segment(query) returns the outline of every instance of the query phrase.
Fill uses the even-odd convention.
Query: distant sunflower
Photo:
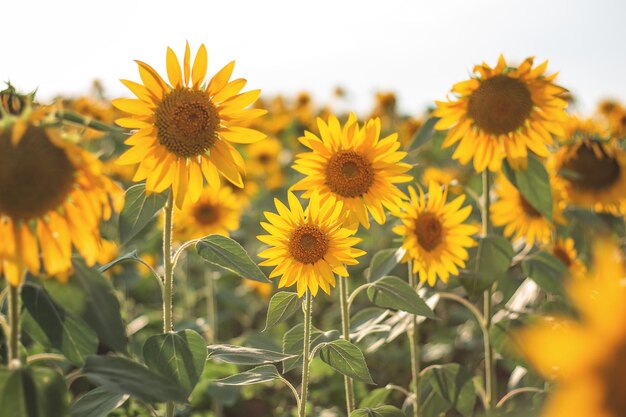
[[[377,223],[382,224],[386,221],[384,207],[395,210],[407,196],[394,184],[411,181],[412,177],[406,173],[412,166],[401,162],[407,153],[398,151],[401,146],[396,133],[380,139],[380,119],[368,120],[361,129],[354,114],[350,114],[346,123],[342,128],[336,116],[330,116],[328,124],[321,119],[317,120],[321,138],[308,131],[299,140],[314,152],[299,153],[293,168],[307,176],[292,187],[293,190],[305,190],[303,197],[309,198],[315,193],[319,193],[323,204],[330,199],[342,202],[344,211],[348,216],[348,225],[356,227],[360,223],[369,230],[370,224],[368,211]]]
[[[259,180],[263,180],[267,189],[271,190],[279,187],[284,183],[284,179],[280,159],[283,149],[281,142],[275,138],[271,137],[260,142],[252,144],[248,147],[247,151],[248,157],[246,161],[247,172]]]
[[[419,273],[420,282],[428,281],[429,286],[435,286],[438,277],[446,284],[450,275],[458,275],[459,269],[465,267],[465,262],[468,258],[467,248],[475,246],[476,242],[471,236],[478,232],[478,227],[464,223],[471,213],[471,206],[461,207],[465,199],[464,195],[459,196],[449,203],[446,202],[447,194],[447,187],[442,188],[432,181],[428,189],[428,198],[420,188],[419,195],[413,188],[409,186],[410,201],[402,204],[402,210],[394,213],[401,220],[402,224],[393,228],[393,231],[404,238],[402,246],[406,251],[402,262],[413,261],[413,272]]]
[[[232,192],[228,187],[224,187],[217,189],[210,187],[205,187],[198,201],[194,203],[188,203],[184,205],[182,209],[176,209],[174,214],[176,221],[174,227],[175,232],[174,235],[177,239],[188,241],[186,240],[198,239],[210,234],[218,234],[227,236],[233,231],[239,228],[241,214],[242,208],[237,197]]]
[[[279,214],[264,212],[269,223],[262,222],[261,226],[270,234],[258,236],[258,239],[272,247],[259,253],[259,257],[266,258],[260,265],[275,267],[269,278],[281,276],[279,287],[287,287],[297,284],[297,293],[301,297],[308,288],[314,297],[320,288],[329,295],[330,288],[335,286],[335,275],[348,276],[346,265],[354,265],[359,262],[355,259],[366,252],[352,247],[362,240],[352,236],[355,231],[343,227],[342,203],[328,200],[321,204],[318,194],[312,197],[305,211],[296,196],[289,191],[288,198],[289,208],[275,198],[275,204]]]
[[[626,288],[623,282],[626,272],[619,251],[605,242],[596,249],[593,271],[583,279],[569,281],[568,293],[579,313],[580,320],[562,317],[546,317],[518,334],[519,346],[526,357],[543,376],[555,382],[542,413],[542,417],[623,417],[626,409],[626,398],[623,394],[626,380]]]
[[[72,247],[76,248],[90,266],[99,259],[102,246],[99,229],[101,221],[109,219],[113,211],[120,211],[123,204],[123,191],[102,174],[102,164],[88,152],[63,139],[58,128],[46,127],[40,123],[45,109],[41,108],[32,114],[29,120],[18,120],[0,129],[0,276],[4,275],[12,286],[19,286],[26,270],[35,275],[45,274],[53,276],[62,282],[66,281],[72,268]]]
[[[565,219],[562,217],[558,202],[555,200],[553,207],[553,216],[554,222],[549,220],[529,203],[519,190],[514,186],[502,175],[497,180],[496,193],[499,199],[491,205],[491,216],[493,224],[499,227],[504,226],[504,236],[513,240],[524,239],[527,244],[531,246],[536,243],[545,244],[549,243],[552,239],[552,233],[555,229],[555,222],[564,223]]]
[[[243,187],[242,173],[245,169],[243,160],[238,152],[230,143],[248,144],[261,140],[266,136],[257,131],[243,126],[253,119],[266,113],[263,109],[245,109],[259,98],[260,89],[238,94],[247,82],[243,79],[229,80],[234,67],[234,60],[221,70],[206,84],[205,80],[207,69],[207,54],[205,46],[201,44],[191,68],[189,47],[187,43],[182,72],[177,55],[168,47],[166,59],[169,84],[164,81],[153,68],[141,61],[137,61],[143,85],[126,80],[122,81],[139,99],[114,99],[113,106],[132,115],[115,121],[121,126],[139,130],[124,142],[132,147],[117,160],[121,164],[139,164],[134,181],[146,180],[146,190],[150,192],[162,192],[171,186],[177,208],[181,208],[186,200],[197,201],[203,188],[204,178],[213,187],[220,187],[219,173],[238,187]]]
[[[560,238],[556,240],[547,248],[551,254],[561,261],[567,268],[570,276],[577,278],[583,277],[587,271],[585,264],[578,258],[578,254],[576,250],[574,240],[571,238]]]
[[[452,157],[467,165],[472,159],[474,167],[478,173],[487,169],[494,172],[499,170],[505,156],[514,167],[525,167],[529,150],[542,157],[548,156],[547,145],[552,144],[551,134],[562,135],[563,131],[559,123],[566,118],[565,108],[568,103],[559,96],[567,90],[552,83],[558,74],[543,75],[547,67],[547,61],[533,69],[533,58],[528,58],[517,68],[509,67],[501,55],[497,65],[494,69],[483,63],[474,67],[475,77],[454,85],[452,91],[457,100],[436,103],[438,107],[433,114],[441,118],[435,126],[438,130],[449,130],[442,147],[449,147],[459,142]]]

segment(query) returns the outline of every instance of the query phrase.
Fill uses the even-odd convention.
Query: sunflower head
[[[206,83],[207,53],[205,46],[201,45],[191,66],[189,45],[187,43],[182,68],[175,53],[169,47],[166,56],[168,83],[149,65],[137,60],[143,85],[126,80],[122,81],[138,98],[113,100],[113,106],[131,115],[117,120],[118,125],[137,130],[125,143],[132,147],[117,161],[121,164],[132,165],[139,164],[134,181],[146,180],[146,190],[150,192],[162,192],[171,186],[177,207],[181,208],[187,199],[193,202],[199,200],[205,179],[211,187],[220,187],[220,175],[239,187],[243,187],[242,173],[245,169],[243,159],[231,143],[249,144],[263,139],[265,135],[246,126],[254,119],[266,113],[263,109],[247,108],[256,101],[260,93],[259,89],[240,93],[247,82],[242,78],[229,81],[234,67],[234,61],[228,64]]]
[[[290,192],[288,196],[289,208],[276,198],[275,202],[278,214],[268,212],[264,213],[268,221],[260,224],[269,234],[257,238],[271,247],[260,252],[259,256],[267,259],[259,265],[275,267],[269,278],[280,277],[279,287],[287,287],[296,284],[298,295],[302,296],[308,288],[314,297],[320,287],[325,293],[330,294],[330,288],[335,286],[335,274],[342,276],[349,276],[345,266],[358,264],[357,258],[366,253],[353,247],[362,240],[352,236],[354,231],[343,227],[344,219],[341,202],[335,203],[329,199],[322,203],[317,194],[312,197],[306,210],[303,209],[295,195]]]
[[[437,108],[433,114],[440,118],[435,127],[440,130],[449,130],[442,146],[447,147],[459,143],[452,157],[465,164],[473,160],[474,169],[479,172],[485,170],[498,171],[504,158],[507,158],[513,167],[525,167],[529,150],[544,158],[548,153],[547,145],[552,143],[551,134],[561,135],[563,132],[559,122],[566,119],[565,109],[567,102],[560,97],[566,90],[552,83],[557,75],[544,75],[547,65],[547,61],[533,69],[533,58],[528,58],[517,68],[509,67],[501,55],[496,67],[492,68],[486,64],[479,65],[474,68],[474,78],[455,84],[452,89],[455,99],[444,102],[437,102]]]

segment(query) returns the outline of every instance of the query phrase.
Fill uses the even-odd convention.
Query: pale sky
[[[0,80],[9,80],[23,91],[38,88],[40,100],[59,94],[76,95],[88,92],[92,79],[99,78],[111,96],[129,95],[117,79],[122,78],[140,81],[133,59],[145,61],[165,75],[165,49],[170,45],[179,56],[183,53],[185,40],[189,40],[193,52],[204,42],[209,52],[209,73],[213,74],[232,59],[238,62],[233,76],[247,78],[249,88],[260,88],[268,95],[309,90],[317,101],[328,101],[334,86],[341,85],[350,93],[347,108],[362,112],[370,108],[375,90],[393,90],[398,94],[400,108],[416,114],[435,100],[444,98],[453,83],[466,79],[473,66],[484,61],[494,66],[501,52],[510,62],[519,62],[528,56],[535,56],[537,61],[550,60],[549,72],[560,71],[558,82],[576,94],[583,110],[592,110],[599,99],[609,97],[626,101],[626,56],[623,43],[626,38],[626,0],[425,0],[384,1],[362,0],[271,1],[267,0],[208,1],[112,0],[96,2],[85,1],[9,0],[3,2],[0,26]]]

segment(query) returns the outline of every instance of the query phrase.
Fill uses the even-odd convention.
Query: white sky
[[[558,81],[577,96],[584,110],[592,110],[599,98],[612,97],[626,101],[626,56],[624,52],[626,1],[620,0],[391,0],[279,1],[261,0],[213,1],[110,0],[98,1],[5,0],[0,21],[0,80],[10,80],[22,91],[38,88],[40,98],[49,98],[57,94],[79,94],[87,92],[94,78],[100,79],[111,96],[127,95],[118,78],[140,80],[133,59],[144,60],[165,75],[165,48],[170,45],[178,55],[183,53],[185,39],[189,40],[193,52],[203,42],[209,50],[209,73],[212,74],[232,59],[238,61],[234,76],[248,78],[248,88],[261,88],[265,94],[286,93],[308,90],[319,101],[327,101],[335,85],[342,85],[350,93],[348,106],[360,112],[370,108],[375,90],[396,90],[402,110],[418,113],[434,100],[444,98],[453,83],[465,79],[473,65],[484,61],[494,65],[501,51],[509,61],[518,62],[528,56],[535,56],[537,61],[550,60],[549,70],[561,72]]]

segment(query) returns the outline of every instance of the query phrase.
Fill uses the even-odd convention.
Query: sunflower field
[[[263,95],[233,76],[235,62],[209,69],[207,47],[187,44],[179,52],[167,47],[163,63],[136,61],[138,74],[120,74],[128,96],[114,99],[96,82],[90,95],[61,97],[46,102],[10,83],[0,94],[0,417],[103,417],[107,416],[226,417],[488,417],[626,417],[626,266],[624,256],[626,200],[626,107],[617,101],[604,101],[586,115],[569,110],[575,99],[548,63],[529,58],[496,56],[468,69],[468,79],[450,80],[450,87],[419,116],[401,113],[392,92],[377,92],[375,107],[365,114],[338,111],[303,92],[295,96]],[[342,102],[346,91],[337,87],[332,102]]]

